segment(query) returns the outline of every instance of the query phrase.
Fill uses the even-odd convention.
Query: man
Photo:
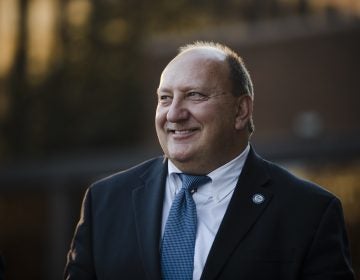
[[[340,280],[354,279],[351,264],[341,205],[336,197],[316,185],[297,178],[278,166],[261,158],[248,143],[253,130],[252,116],[253,110],[253,86],[249,75],[240,57],[224,45],[209,43],[196,43],[181,49],[180,53],[167,65],[162,74],[158,91],[158,103],[155,120],[156,132],[165,157],[152,159],[133,168],[101,180],[90,187],[85,196],[81,215],[68,256],[65,278],[78,280],[93,279],[237,279],[255,280],[260,279],[293,280],[297,279]]]

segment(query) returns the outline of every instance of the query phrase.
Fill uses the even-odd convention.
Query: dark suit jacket
[[[350,262],[348,243],[345,230],[341,204],[337,198],[320,187],[297,178],[278,166],[262,159],[251,150],[219,230],[216,236],[208,257],[201,279],[234,279],[255,280],[259,279],[293,280],[297,279],[326,280],[336,279],[341,280],[354,279]],[[161,233],[161,220],[165,181],[167,173],[167,161],[162,158],[155,158],[131,169],[114,175],[100,181],[91,186],[86,193],[80,218],[68,256],[68,261],[65,271],[65,278],[76,280],[160,279],[159,244]],[[256,205],[251,197],[256,194],[262,194],[266,200]]]

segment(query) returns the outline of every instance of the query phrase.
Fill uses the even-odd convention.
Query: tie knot
[[[182,181],[182,187],[185,189],[190,191],[191,193],[194,189],[195,190],[200,186],[205,184],[212,180],[209,177],[205,175],[191,175],[183,173],[179,173],[179,175]]]

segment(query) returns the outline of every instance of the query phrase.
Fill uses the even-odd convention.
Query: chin
[[[172,155],[174,156],[171,156],[168,158],[176,162],[183,163],[189,162],[190,159],[188,157],[184,156]]]
[[[185,163],[190,161],[192,157],[191,158],[191,154],[187,153],[175,152],[169,152],[168,154],[168,158],[174,161],[181,163]]]
[[[167,148],[167,153],[169,158],[182,162],[186,161],[190,159],[194,156],[194,148],[189,145],[169,145]]]

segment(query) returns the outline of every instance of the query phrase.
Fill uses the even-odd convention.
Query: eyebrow
[[[156,91],[157,95],[159,92],[171,93],[171,90],[167,88],[158,88]]]
[[[213,89],[211,88],[191,86],[184,86],[179,88],[181,92],[195,91],[208,92],[212,91]],[[157,95],[160,92],[168,93],[172,93],[173,91],[170,89],[165,87],[163,88],[158,88],[157,91]]]

